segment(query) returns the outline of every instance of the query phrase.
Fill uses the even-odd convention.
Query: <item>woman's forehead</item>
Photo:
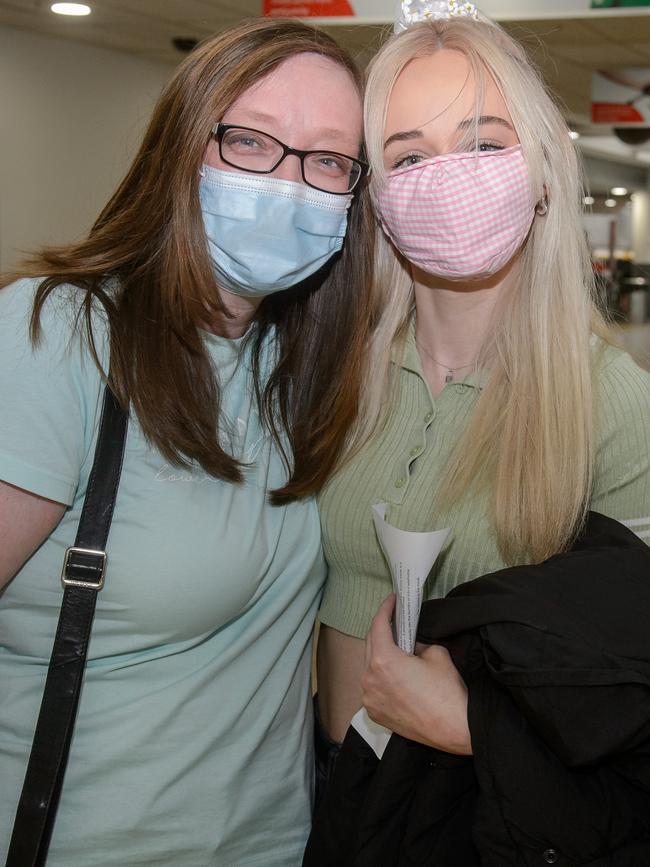
[[[419,126],[439,119],[441,123],[455,123],[474,114],[477,84],[470,62],[464,54],[457,50],[442,49],[431,54],[411,60],[398,75],[391,93],[388,105],[387,126],[392,131],[403,126]],[[483,101],[481,111],[490,114],[509,116],[502,96],[490,75],[486,74],[483,80]]]
[[[223,116],[227,122],[243,123],[270,132],[284,140],[293,141],[292,133],[312,130],[319,133],[319,138],[349,140],[350,144],[358,145],[361,133],[361,97],[350,72],[336,61],[316,53],[301,53],[285,60],[241,94]],[[327,147],[334,147],[336,141]]]
[[[350,71],[334,60],[317,53],[303,52],[285,59],[241,93],[234,104],[265,104],[278,105],[288,98],[298,99],[305,93],[309,94],[313,100],[318,100],[321,93],[338,92],[343,100],[350,97],[359,99],[359,93]]]

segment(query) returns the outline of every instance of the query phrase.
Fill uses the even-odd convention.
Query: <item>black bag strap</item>
[[[5,867],[42,867],[45,863],[66,767],[79,699],[97,596],[104,583],[107,556],[105,551],[121,472],[129,415],[122,409],[107,385],[105,389],[96,450],[74,546],[66,550],[61,578],[64,588],[63,599],[43,696]]]

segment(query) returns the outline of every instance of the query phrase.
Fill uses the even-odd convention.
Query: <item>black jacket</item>
[[[650,549],[623,525],[592,512],[584,532],[571,550],[539,565],[508,568],[459,586],[446,598],[423,604],[418,640],[446,645],[468,686],[473,758],[452,756],[393,735],[380,763],[355,730],[349,730],[323,803],[317,813],[303,867],[503,867],[509,865],[576,867],[650,867]]]

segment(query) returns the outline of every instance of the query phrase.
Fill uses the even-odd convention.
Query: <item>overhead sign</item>
[[[650,126],[650,67],[635,67],[604,70],[592,73],[592,122],[616,126],[629,125]]]
[[[649,14],[650,0],[482,0],[474,4],[488,17],[501,21],[535,19],[583,17],[597,16],[601,13],[612,15],[630,15]],[[338,23],[333,19],[340,19],[340,23],[390,23],[394,18],[398,3],[394,0],[320,0],[316,2],[309,0],[263,0],[263,14],[272,17],[318,18],[330,23]]]
[[[358,13],[347,0],[321,0],[321,2],[303,2],[303,0],[264,0],[263,15],[274,17],[288,17],[303,18],[316,17],[320,18],[356,16]]]

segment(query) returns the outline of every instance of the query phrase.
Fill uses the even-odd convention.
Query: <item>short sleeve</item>
[[[597,392],[597,406],[596,411],[598,443],[592,509],[619,520],[650,545],[650,373],[640,368],[630,356],[618,350],[607,348]]]
[[[43,497],[69,505],[73,503],[80,475],[95,430],[102,376],[93,361],[82,336],[84,329],[75,325],[79,291],[71,287],[58,287],[46,300],[41,317],[42,334],[37,346],[32,345],[29,335],[29,322],[38,281],[22,280],[0,290],[0,479]],[[101,354],[106,353],[106,340],[104,333],[95,337]]]

